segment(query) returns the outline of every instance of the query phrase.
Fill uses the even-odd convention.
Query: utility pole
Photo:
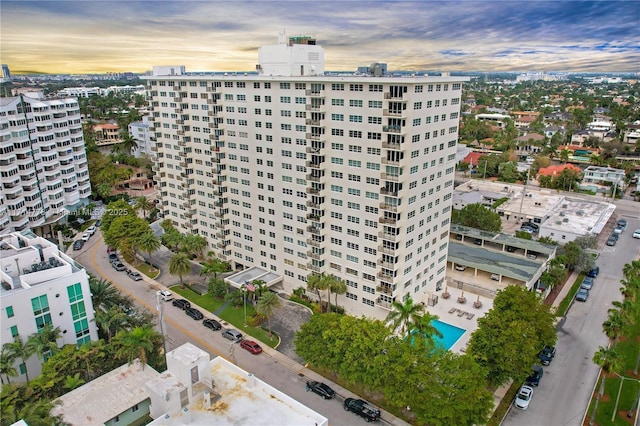
[[[163,348],[165,356],[167,352],[167,345],[166,341],[167,339],[164,331],[165,327],[164,320],[164,303],[159,290],[156,294],[156,307],[159,314],[159,320],[160,332],[162,336],[163,340]]]

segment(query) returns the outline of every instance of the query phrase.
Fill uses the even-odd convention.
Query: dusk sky
[[[640,72],[640,1],[461,1],[457,2],[405,1],[210,1],[1,1],[0,36],[1,62],[9,65],[12,72],[85,73],[117,71],[143,72],[155,65],[186,65],[188,71],[254,71],[259,45],[276,44],[278,31],[286,30],[289,35],[307,34],[314,36],[325,49],[325,69],[350,71],[373,62],[387,62],[390,70],[494,71]]]

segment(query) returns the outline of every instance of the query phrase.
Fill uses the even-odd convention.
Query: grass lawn
[[[583,272],[578,275],[578,277],[573,284],[569,292],[564,299],[560,303],[556,312],[556,316],[561,317],[565,315],[578,290],[581,285],[583,280],[586,274]]]
[[[244,307],[242,306],[237,308],[230,305],[220,313],[219,317],[243,333],[251,336],[257,339],[261,342],[271,347],[275,347],[279,343],[279,339],[275,334],[270,338],[268,331],[258,327],[244,326]],[[212,313],[218,310],[225,302],[215,298],[208,294],[200,295],[187,287],[181,290],[180,286],[173,286],[170,290],[193,302],[203,308]],[[251,305],[247,303],[247,319],[255,314],[255,308]]]
[[[124,255],[123,257],[126,262],[133,266],[139,271],[149,277],[154,279],[158,276],[160,271],[155,268],[144,262],[140,262],[136,259],[134,260],[131,256]]]
[[[596,416],[596,424],[601,425],[613,425],[628,426],[630,421],[626,416],[628,410],[632,407],[640,389],[640,376],[632,377],[633,372],[640,348],[640,342],[637,337],[640,336],[640,321],[636,319],[635,324],[629,330],[625,330],[625,337],[621,337],[619,342],[616,345],[616,349],[623,358],[622,368],[617,372],[621,375],[634,380],[624,379],[617,410],[618,413],[613,422],[611,420],[615,404],[620,388],[621,378],[615,375],[607,376],[605,386],[605,397],[599,402],[598,409]],[[588,420],[592,413],[596,395],[600,385],[599,381],[595,393],[590,405],[587,417]]]

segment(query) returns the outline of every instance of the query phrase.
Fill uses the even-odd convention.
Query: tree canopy
[[[479,203],[472,204],[468,204],[460,210],[453,210],[452,215],[452,221],[453,223],[465,226],[493,232],[500,232],[502,228],[502,223],[499,214]]]

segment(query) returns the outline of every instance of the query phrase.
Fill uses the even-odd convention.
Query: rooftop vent
[[[562,208],[566,208],[569,206],[566,204],[562,204]]]
[[[563,219],[563,222],[566,222],[564,223],[569,222],[569,218],[564,217],[566,218]]]

